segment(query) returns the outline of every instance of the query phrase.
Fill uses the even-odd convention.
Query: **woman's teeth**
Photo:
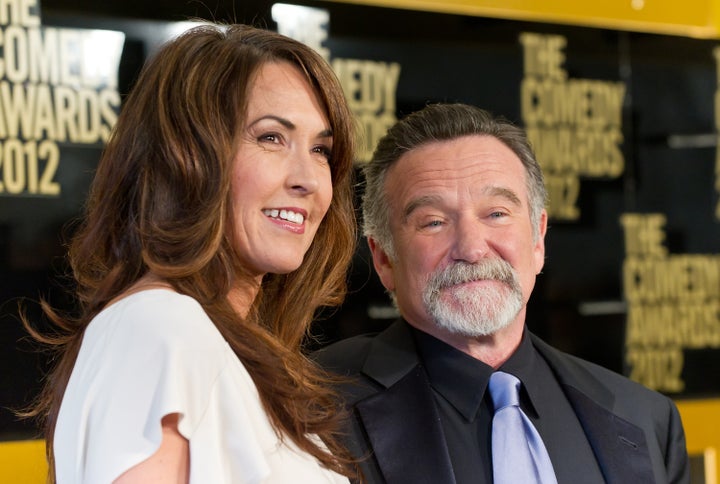
[[[267,216],[273,218],[278,218],[292,222],[298,224],[302,224],[304,220],[304,215],[289,210],[267,209],[262,212]]]

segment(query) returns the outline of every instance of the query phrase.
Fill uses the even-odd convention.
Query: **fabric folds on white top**
[[[190,483],[348,483],[347,479],[324,468],[311,456],[299,450],[288,437],[280,441],[263,410],[255,385],[244,367],[195,299],[164,289],[153,289],[130,295],[102,311],[87,328],[78,357],[61,405],[54,440],[57,483],[62,484],[99,484],[110,483],[128,469],[148,458],[158,449],[161,439],[161,418],[167,414],[180,413],[179,432],[190,441]]]

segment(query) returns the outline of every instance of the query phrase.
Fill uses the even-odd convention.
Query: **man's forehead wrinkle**
[[[488,167],[484,166],[482,162],[475,162],[462,165],[457,164],[445,167],[434,167],[431,169],[416,165],[408,165],[405,169],[397,171],[400,177],[404,177],[412,175],[417,177],[417,183],[422,183],[428,181],[436,183],[442,183],[446,181],[453,181],[467,178],[474,175],[488,170]]]
[[[506,184],[509,171],[513,171],[514,166],[506,151],[482,147],[470,149],[464,144],[458,146],[452,142],[444,142],[437,145],[433,144],[422,146],[403,154],[389,170],[386,188],[391,197],[391,211],[397,211],[396,220],[401,224],[407,222],[411,214],[421,207],[444,205],[448,196],[457,197],[457,201],[464,200],[479,200],[479,197],[501,198],[518,207],[524,205],[523,196],[512,183]]]

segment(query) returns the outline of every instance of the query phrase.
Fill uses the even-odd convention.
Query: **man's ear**
[[[538,230],[538,240],[535,241],[534,248],[535,263],[536,275],[541,272],[544,265],[545,257],[545,248],[544,239],[547,232],[548,216],[546,210],[543,210],[541,214]]]
[[[380,279],[383,285],[388,291],[393,292],[395,289],[393,268],[393,264],[391,259],[385,251],[374,238],[368,237],[367,241],[372,255],[374,268]]]

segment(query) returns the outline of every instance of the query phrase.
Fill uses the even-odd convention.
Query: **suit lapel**
[[[605,385],[580,365],[574,365],[565,358],[558,357],[558,352],[534,336],[533,343],[556,374],[563,389],[582,426],[605,478],[608,484],[618,484],[631,483],[636,484],[655,483],[652,464],[644,433],[641,428],[623,419],[611,411],[615,398]]]
[[[393,484],[408,483],[455,483],[447,448],[430,388],[421,366],[417,366],[396,384],[384,392],[378,393],[358,404],[357,409],[366,431],[379,466],[386,481]]]
[[[414,483],[446,483],[451,484],[455,482],[448,450],[430,385],[426,375],[419,363],[412,336],[404,322],[397,322],[375,339],[363,369],[364,373],[386,388],[357,403],[356,408],[366,432],[374,454],[385,480],[391,484]]]
[[[651,460],[643,431],[638,427],[626,421],[592,401],[584,394],[572,386],[564,386],[566,394],[586,434],[608,484],[621,484],[631,482],[635,484],[654,483],[654,479]]]

